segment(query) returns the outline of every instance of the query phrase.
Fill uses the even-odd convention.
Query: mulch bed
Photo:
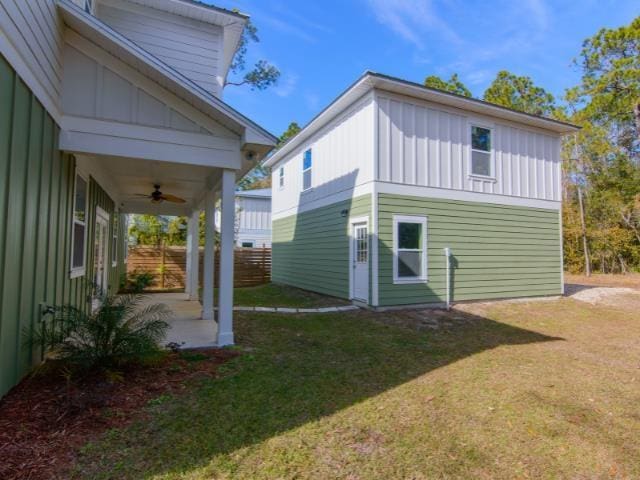
[[[216,377],[217,366],[239,354],[232,350],[209,349],[187,352],[169,353],[152,366],[131,368],[107,379],[104,374],[88,376],[73,382],[67,382],[63,374],[64,370],[54,364],[25,379],[8,393],[0,402],[0,479],[41,479],[64,478],[75,460],[79,448],[107,430],[124,426],[146,414],[144,408],[149,401],[162,395],[176,395],[186,390],[191,383],[200,379]]]

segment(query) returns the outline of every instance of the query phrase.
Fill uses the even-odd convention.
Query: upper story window
[[[278,179],[279,177],[278,181],[279,187],[280,189],[284,188],[284,181],[285,183],[284,174],[284,167],[282,166],[279,168]]]
[[[81,276],[85,274],[86,242],[86,221],[87,199],[87,180],[76,170],[75,181],[72,226],[71,259],[71,276],[72,278]]]
[[[313,150],[309,149],[304,152],[303,159],[303,191],[311,188],[312,184],[312,151]]]
[[[93,14],[93,0],[85,0],[84,3],[84,9],[87,13],[92,14]]]
[[[491,155],[492,133],[491,129],[478,126],[471,126],[471,168],[470,170],[472,175],[484,176],[489,177],[493,176]]]

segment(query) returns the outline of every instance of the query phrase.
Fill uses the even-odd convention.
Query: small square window
[[[246,242],[242,242],[241,245],[242,248],[252,248],[254,247],[254,243],[250,241],[244,241]]]

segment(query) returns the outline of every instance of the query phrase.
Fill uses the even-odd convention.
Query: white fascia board
[[[150,76],[167,88],[206,114],[219,121],[240,135],[245,135],[246,130],[255,132],[256,138],[263,138],[267,146],[274,146],[277,142],[277,138],[189,79],[154,56],[148,53],[95,17],[87,13],[68,0],[57,0],[60,9],[65,23],[114,55],[135,68]]]

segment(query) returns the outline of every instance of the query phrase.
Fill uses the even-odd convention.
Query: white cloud
[[[294,91],[297,84],[299,78],[297,74],[291,73],[287,73],[282,75],[278,83],[274,88],[274,93],[280,97],[285,98],[289,96]]]
[[[318,95],[314,93],[306,93],[304,96],[306,104],[310,111],[317,111],[320,103],[320,99]]]
[[[446,41],[458,44],[462,41],[459,36],[442,17],[438,15],[434,6],[430,0],[367,0],[378,22],[388,27],[405,40],[421,49],[425,48],[423,35],[429,32],[439,33]]]

